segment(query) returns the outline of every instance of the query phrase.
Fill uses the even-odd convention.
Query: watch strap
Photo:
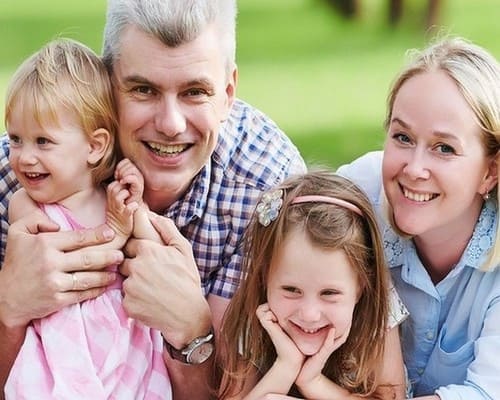
[[[211,328],[208,334],[204,336],[197,337],[191,341],[188,345],[181,349],[177,349],[172,345],[163,337],[163,342],[171,358],[179,361],[185,364],[192,364],[188,359],[189,354],[197,347],[205,343],[209,342],[213,342],[214,339],[213,328]]]

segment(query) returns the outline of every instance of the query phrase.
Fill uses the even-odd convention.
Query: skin
[[[444,278],[461,256],[471,236],[482,206],[482,195],[490,190],[497,182],[495,159],[486,156],[480,137],[481,131],[475,120],[473,112],[453,81],[441,70],[416,75],[405,82],[396,96],[384,151],[383,172],[383,181],[388,200],[394,210],[394,218],[400,229],[413,236],[421,258],[435,284]]]
[[[361,295],[358,278],[344,251],[321,249],[311,243],[308,237],[299,227],[289,233],[283,244],[271,261],[267,284],[267,294],[268,302],[259,306],[256,313],[262,326],[269,335],[276,349],[277,357],[273,365],[267,373],[259,379],[257,370],[246,382],[243,392],[231,398],[233,400],[269,399],[274,398],[293,399],[286,395],[294,382],[306,398],[335,400],[339,399],[360,398],[337,385],[322,374],[322,370],[330,355],[346,341],[350,332],[354,308]],[[393,329],[394,333],[388,335],[382,381],[401,385],[388,398],[404,399],[402,369],[402,360],[397,329]]]
[[[354,308],[359,298],[360,290],[357,276],[345,253],[339,250],[322,250],[312,245],[303,231],[295,230],[288,236],[271,263],[268,281],[267,293],[269,308],[275,316],[280,327],[291,338],[302,354],[306,356],[311,356],[317,353],[323,345],[329,333],[332,328],[335,332],[335,339],[343,343],[349,334]]]
[[[120,115],[120,144],[125,155],[136,164],[143,174],[145,183],[144,200],[151,210],[160,212],[181,197],[214,149],[220,122],[226,119],[234,99],[237,73],[236,66],[228,75],[215,30],[210,27],[194,41],[172,49],[131,27],[124,33],[119,60],[114,67],[112,76]],[[116,277],[103,270],[107,265],[122,261],[123,254],[108,249],[87,247],[109,241],[114,232],[104,227],[83,232],[55,232],[58,228],[46,219],[28,226],[13,224],[9,231],[6,259],[0,271],[0,332],[7,340],[0,343],[0,349],[5,356],[0,360],[1,378],[4,382],[24,337],[26,326],[33,318],[42,317],[65,306],[99,295]],[[124,307],[130,316],[162,331],[166,339],[177,348],[182,348],[198,336],[206,335],[212,324],[217,332],[228,300],[210,294],[206,300],[200,291],[200,279],[189,242],[177,230],[172,222],[166,218],[149,216],[164,244],[142,238],[130,240],[124,249],[128,257],[119,269],[127,278],[124,283]],[[199,366],[185,366],[165,355],[176,399],[207,399],[207,377],[211,367],[211,360]],[[71,271],[78,271],[79,292],[70,297],[66,293]],[[35,260],[25,252],[25,248],[37,249]],[[175,153],[167,156],[154,152],[153,148]],[[51,234],[37,235],[48,230]],[[25,298],[33,299],[26,305]],[[16,291],[11,290],[15,281]]]
[[[44,220],[45,215],[39,208],[36,202],[57,203],[69,209],[75,218],[81,220],[88,219],[87,223],[94,224],[102,223],[106,215],[106,223],[116,233],[112,241],[95,247],[121,248],[129,237],[133,229],[136,236],[163,243],[157,232],[150,223],[142,200],[143,180],[139,170],[126,158],[117,165],[115,173],[116,179],[105,188],[93,185],[91,165],[100,160],[104,155],[109,145],[110,137],[106,130],[100,128],[88,136],[78,125],[75,116],[70,112],[59,112],[57,122],[41,126],[34,120],[26,117],[30,113],[21,113],[21,107],[14,107],[9,123],[10,153],[9,160],[23,187],[12,196],[9,206],[9,222],[13,223],[24,217],[26,221]],[[86,281],[80,282],[78,277],[84,278],[82,271],[77,274],[63,274],[70,279],[64,292],[80,292],[78,286]],[[22,343],[14,336],[14,348],[18,351]],[[71,154],[70,160],[64,155]],[[24,336],[24,330],[19,330]]]
[[[220,123],[226,119],[233,103],[236,84],[236,68],[228,75],[225,60],[219,45],[220,41],[213,27],[209,27],[192,42],[171,49],[132,26],[124,32],[119,58],[113,68],[113,80],[119,111],[120,134],[119,139],[123,154],[133,162],[143,174],[145,183],[144,200],[151,210],[160,213],[184,194],[194,178],[209,159],[216,145]],[[200,277],[189,243],[177,230],[170,220],[155,217],[152,221],[165,245],[146,240],[130,240],[124,250],[127,257],[120,270],[127,278],[124,283],[124,306],[128,314],[149,326],[161,330],[166,340],[176,348],[183,348],[196,337],[206,335],[213,324],[216,333],[229,300],[210,294],[206,300],[200,289]],[[208,395],[207,374],[211,369],[211,360],[199,366],[186,366],[172,359],[165,353],[174,393],[176,399],[206,399]]]
[[[7,248],[4,263],[0,272],[0,340],[0,385],[4,385],[11,367],[24,340],[27,325],[33,319],[40,318],[59,310],[68,305],[87,300],[99,296],[116,278],[116,273],[103,270],[106,266],[122,262],[123,256],[121,251],[102,248],[98,250],[91,246],[111,241],[115,233],[111,228],[104,226],[92,230],[64,232],[57,232],[59,226],[50,222],[46,216],[33,219],[30,215],[17,221],[9,227]],[[71,290],[73,286],[72,272],[78,273],[78,286]]]
[[[120,146],[123,152],[143,173],[145,181],[144,200],[153,211],[160,213],[185,193],[193,179],[208,161],[216,146],[220,122],[226,119],[234,99],[236,70],[227,77],[225,59],[222,55],[216,31],[210,27],[195,40],[175,48],[169,48],[131,25],[124,33],[119,58],[113,67],[113,79],[120,112]]]
[[[23,105],[15,105],[8,126],[8,132],[10,143],[9,162],[19,181],[30,197],[35,201],[43,203],[50,203],[57,202],[74,211],[77,219],[88,221],[89,225],[94,226],[98,225],[102,222],[104,215],[95,212],[97,204],[104,211],[106,198],[103,190],[93,186],[91,171],[88,167],[89,163],[93,163],[102,158],[109,142],[109,133],[103,129],[97,130],[91,134],[90,140],[79,126],[75,115],[67,110],[61,110],[58,114],[57,123],[47,123],[42,126],[32,118],[25,118],[31,114],[25,111]],[[71,162],[68,162],[68,154],[71,154]]]
[[[14,194],[9,205],[10,225],[5,261],[0,272],[0,333],[3,339],[0,344],[0,351],[3,355],[0,367],[0,382],[4,385],[11,367],[23,342],[27,324],[33,319],[41,318],[66,306],[98,296],[116,279],[116,273],[111,271],[100,271],[107,265],[119,263],[123,260],[123,254],[116,249],[122,246],[125,239],[106,226],[92,230],[57,233],[58,226],[48,220],[47,216],[40,211],[34,201],[57,202],[72,210],[78,219],[88,218],[92,224],[102,223],[105,213],[106,198],[113,204],[107,215],[117,212],[126,195],[124,188],[117,188],[106,196],[104,190],[93,186],[88,164],[93,164],[102,157],[109,143],[109,132],[100,128],[88,136],[79,128],[73,115],[65,110],[59,111],[57,123],[40,125],[35,121],[24,116],[31,114],[21,112],[21,107],[15,106],[8,124],[11,145],[10,162],[20,181],[25,187]],[[123,233],[120,224],[130,224],[132,215],[126,207],[121,209],[124,213],[116,214],[114,227],[120,227],[116,232]],[[71,162],[67,162],[66,154],[72,154]],[[83,249],[90,245],[100,245]],[[102,213],[96,212],[101,207]]]
[[[384,152],[383,171],[384,186],[388,200],[394,210],[394,221],[400,229],[413,235],[419,256],[435,285],[448,274],[461,257],[471,236],[482,206],[482,195],[492,189],[497,182],[496,161],[494,157],[487,157],[480,137],[481,131],[475,120],[474,113],[459,91],[453,80],[442,71],[432,71],[416,75],[403,84],[396,97]],[[439,400],[438,395],[418,397],[423,400]]]

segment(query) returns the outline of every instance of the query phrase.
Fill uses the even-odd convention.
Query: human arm
[[[325,376],[322,371],[330,355],[346,341],[349,331],[348,329],[341,338],[335,338],[335,329],[331,327],[321,349],[315,354],[307,358],[298,375],[296,381],[297,386],[302,394],[307,398],[336,400],[334,399],[346,399],[351,397],[350,393]]]
[[[58,226],[49,220],[45,215],[36,214],[24,217],[15,222],[9,227],[6,246],[6,254],[0,273],[0,338],[0,385],[4,386],[9,372],[24,339],[26,328],[32,319],[44,317],[66,306],[98,296],[115,280],[115,273],[100,271],[108,265],[121,262],[123,258],[121,251],[96,251],[90,246],[112,240],[113,232],[104,226],[91,230],[64,232],[58,232]],[[74,281],[72,274],[75,270],[78,275],[78,287],[73,287]]]
[[[494,277],[495,284],[490,284],[488,300],[481,299],[481,294],[472,294],[471,300],[478,306],[470,310],[474,322],[469,323],[469,328],[472,332],[478,327],[478,333],[471,337],[465,345],[471,351],[470,362],[465,363],[463,347],[460,352],[454,352],[455,364],[448,364],[454,359],[449,357],[443,365],[438,364],[436,369],[437,373],[443,368],[451,374],[454,368],[457,369],[456,373],[464,376],[463,380],[439,387],[435,392],[435,398],[443,400],[453,400],[459,398],[470,400],[490,400],[500,398],[500,366],[498,362],[498,354],[500,354],[500,283],[499,270],[487,273]],[[414,397],[419,400],[428,400],[428,397]],[[456,358],[459,354],[462,358],[462,363]],[[444,349],[440,349],[440,355],[444,354]],[[466,368],[464,375],[462,368]]]
[[[397,325],[388,331],[385,340],[383,362],[381,368],[381,372],[376,393],[372,396],[367,397],[358,395],[350,392],[336,384],[321,373],[323,367],[331,353],[344,343],[347,337],[334,340],[334,329],[331,330],[322,347],[317,354],[307,359],[296,381],[298,387],[303,395],[307,398],[312,398],[317,400],[326,399],[330,400],[339,399],[405,399],[405,382],[404,369]]]
[[[273,364],[270,368],[260,379],[256,379],[256,370],[254,375],[246,380],[243,390],[235,396],[227,398],[233,400],[256,400],[264,398],[268,394],[272,393],[286,395],[290,390],[299,373],[304,361],[304,356],[291,339],[283,330],[279,324],[275,315],[270,309],[268,304],[264,303],[257,308],[256,313],[258,319],[261,325],[270,337],[276,352],[276,358]]]
[[[149,327],[160,330],[167,341],[177,349],[183,348],[195,338],[207,335],[214,321],[220,320],[228,301],[214,296],[207,300],[203,295],[199,273],[189,243],[179,232],[171,220],[152,214],[151,222],[162,238],[163,244],[143,239],[130,239],[124,250],[127,256],[120,269],[123,274],[127,277],[123,283],[124,298],[123,305],[129,316],[139,320]],[[166,350],[164,354],[173,388],[174,398],[178,400],[187,399],[209,399],[209,376],[212,371],[213,357],[200,365],[187,365],[171,358]],[[214,326],[216,333],[218,328]]]
[[[154,214],[149,211],[149,207],[143,202],[144,183],[144,179],[142,174],[139,170],[129,159],[125,158],[118,163],[115,169],[115,182],[111,183],[125,192],[129,195],[124,198],[125,205],[135,211],[133,215],[133,237],[140,239],[147,239],[162,244],[163,242],[161,237],[149,220]]]

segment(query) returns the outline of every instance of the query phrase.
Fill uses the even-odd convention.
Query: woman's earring
[[[488,191],[483,195],[483,198],[486,202],[490,197],[490,193]]]

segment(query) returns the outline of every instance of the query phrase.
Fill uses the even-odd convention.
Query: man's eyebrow
[[[195,86],[201,86],[212,87],[214,86],[212,81],[210,79],[206,78],[201,78],[197,79],[194,79],[187,82],[186,82],[184,86],[190,86],[188,87]]]
[[[140,75],[132,74],[134,75],[131,75],[123,77],[122,82],[125,83],[138,83],[147,85],[151,86],[155,86],[153,83],[146,78]]]

